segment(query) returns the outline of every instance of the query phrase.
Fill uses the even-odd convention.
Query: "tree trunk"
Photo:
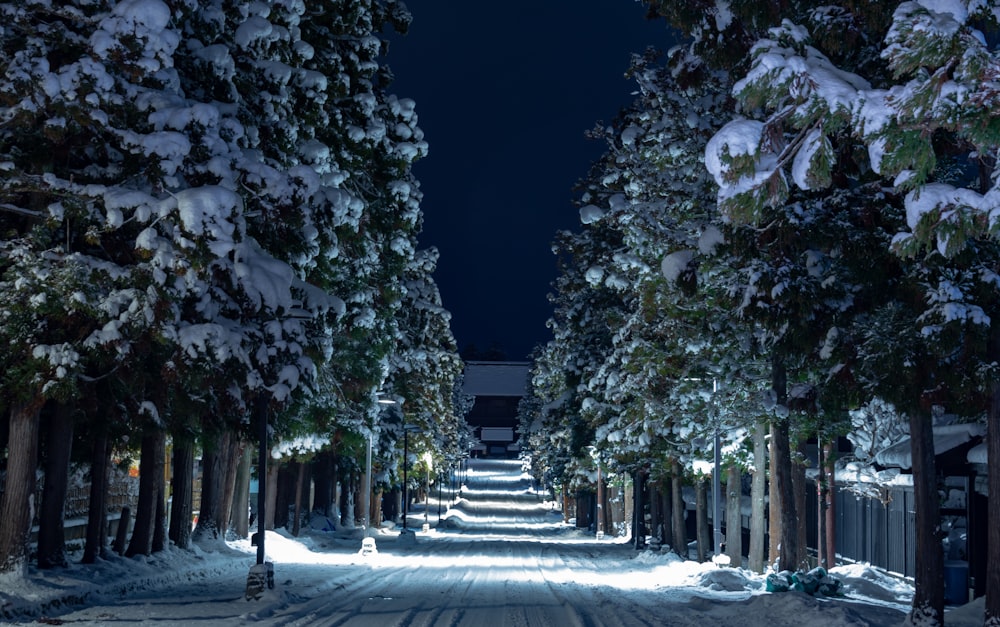
[[[766,496],[767,452],[766,423],[757,423],[752,433],[753,443],[753,467],[752,472],[751,497],[750,544],[748,554],[748,567],[752,572],[763,573],[765,565],[764,559],[766,527]]]
[[[826,523],[825,527],[826,557],[830,568],[836,566],[836,489],[834,443],[829,441],[826,445],[825,465],[824,471],[826,490],[825,497],[826,501],[825,512]]]
[[[708,556],[712,554],[711,543],[711,532],[707,512],[708,503],[707,492],[707,481],[704,479],[699,479],[696,483],[696,526],[697,548],[697,558],[699,562],[705,562]]]
[[[289,511],[294,503],[295,475],[291,472],[291,463],[285,463],[280,465],[278,475],[274,525],[278,528],[289,528]]]
[[[382,488],[374,488],[375,492],[375,496],[372,497],[372,511],[371,524],[376,530],[382,523]]]
[[[663,543],[670,547],[673,542],[673,508],[672,481],[672,477],[664,477],[660,483],[661,488],[660,493],[660,507],[662,514],[662,524],[663,528],[662,533]]]
[[[243,449],[236,466],[236,472],[233,501],[230,517],[230,529],[237,538],[247,538],[249,534],[249,509],[251,465],[252,459],[252,448],[244,444]]]
[[[30,531],[35,512],[35,497],[40,398],[27,403],[20,400],[13,401],[10,410],[10,423],[6,482],[0,505],[0,557],[0,573],[24,573],[27,568]]]
[[[393,488],[388,492],[384,492],[382,499],[382,509],[385,520],[396,521],[399,519],[400,512],[399,508],[400,496],[398,488]],[[563,514],[564,522],[568,522],[569,502],[568,496],[564,491],[563,496]]]
[[[333,511],[334,495],[333,459],[331,451],[322,451],[315,456],[312,463],[312,472],[315,490],[314,503],[314,510],[321,512],[325,517],[330,517]]]
[[[646,474],[641,468],[635,472],[635,476],[633,484],[633,502],[634,506],[633,519],[633,535],[632,539],[633,545],[636,550],[642,550],[646,547],[645,505],[643,494],[645,490]]]
[[[277,505],[277,491],[279,471],[281,464],[270,459],[267,468],[266,489],[265,496],[266,500],[265,527],[268,530],[275,530],[275,513]]]
[[[224,470],[221,491],[222,496],[221,507],[219,511],[218,528],[223,535],[230,529],[231,517],[235,495],[235,488],[238,465],[244,450],[248,448],[245,443],[234,433],[230,431],[226,443],[226,447],[223,452],[224,456],[222,460]]]
[[[228,473],[227,456],[230,451],[232,435],[228,430],[217,436],[216,442],[205,441],[202,460],[201,502],[199,506],[198,521],[192,537],[197,541],[220,538],[228,527],[228,509],[224,507],[226,489],[225,485]]]
[[[158,476],[152,542],[151,548],[153,553],[164,551],[167,547],[166,527],[167,525],[166,516],[166,484],[165,467],[160,466],[162,469]],[[165,445],[164,449],[161,453],[165,465]]]
[[[308,519],[308,515],[312,510],[312,465],[307,463],[302,470],[303,476],[301,487],[302,513],[304,519]]]
[[[353,475],[347,475],[342,482],[339,506],[339,517],[341,526],[349,528],[354,528],[354,518],[353,497],[354,493],[353,484]],[[406,490],[406,496],[407,500],[412,500],[412,490]],[[402,505],[403,511],[408,512],[409,510],[408,503],[404,502]]]
[[[157,522],[157,499],[162,497],[162,486],[164,472],[165,450],[165,434],[161,431],[157,430],[143,435],[141,445],[139,479],[139,493],[132,536],[125,554],[126,558],[138,555],[148,555],[152,553],[155,529]]]
[[[81,561],[85,564],[95,563],[98,557],[102,557],[106,551],[107,531],[107,494],[108,472],[110,468],[111,449],[108,445],[108,438],[106,433],[100,433],[95,438],[91,459],[91,478],[85,546]]]
[[[9,440],[10,420],[9,411],[0,412],[0,450],[6,450],[8,447]]]
[[[592,506],[594,502],[592,498],[592,493],[578,490],[575,497],[576,504],[575,508],[576,512],[576,521],[575,526],[579,529],[586,529],[590,524],[592,513]]]
[[[804,460],[806,459],[803,449],[804,443],[800,443],[797,453],[792,456],[792,482],[794,493],[795,510],[797,514],[795,521],[797,555],[795,563],[795,570],[809,570],[808,543],[808,532],[806,522],[807,485]]]
[[[44,465],[44,483],[39,520],[39,528],[37,540],[37,557],[38,567],[44,569],[67,566],[68,562],[66,554],[64,526],[65,518],[65,511],[74,423],[73,408],[69,405],[62,403],[54,403],[52,415],[49,420],[43,436],[45,440]]]
[[[916,534],[915,543],[915,561],[913,606],[908,621],[912,625],[944,625],[944,590],[943,551],[934,449],[933,430],[930,417],[921,415],[918,411],[911,411],[909,421],[910,429]]]
[[[776,417],[773,422],[772,453],[772,463],[775,469],[776,491],[779,495],[781,528],[780,533],[780,545],[778,549],[778,570],[795,570],[799,565],[798,533],[796,504],[792,479],[792,466],[789,431],[789,418]],[[787,406],[787,376],[784,364],[780,358],[775,355],[772,362],[772,387],[778,407]],[[770,506],[774,507],[773,498]]]
[[[171,514],[169,524],[169,538],[178,548],[189,549],[190,545],[193,517],[193,486],[194,442],[176,438],[173,445],[173,459],[172,463],[173,475],[171,482],[172,499]]]
[[[304,462],[296,462],[297,470],[294,509],[294,518],[292,526],[292,535],[297,538],[300,532],[302,512],[302,493],[305,475],[306,465]]]
[[[680,464],[676,460],[673,464],[673,475],[671,480],[672,514],[673,542],[675,552],[685,560],[690,558],[688,547],[687,532],[685,516],[686,512],[686,504],[683,497],[683,487]]]
[[[770,423],[770,436],[768,440],[768,501],[767,505],[768,531],[768,566],[773,567],[778,566],[782,529],[782,520],[781,495],[778,489],[777,472],[777,467],[775,463],[775,445],[777,434],[775,423],[772,419]]]
[[[662,514],[660,504],[662,500],[659,481],[650,481],[649,486],[650,518],[650,549],[656,551],[660,549],[665,540],[663,532]]]
[[[727,499],[725,544],[726,542],[726,553],[730,558],[730,564],[737,568],[742,567],[742,482],[742,471],[738,464],[732,463],[727,470],[726,493]]]
[[[116,530],[115,539],[112,548],[113,552],[117,555],[124,555],[126,548],[128,530],[131,522],[131,511],[130,507],[126,505],[121,508]]]
[[[987,491],[992,497],[987,500],[986,548],[987,552],[985,591],[986,589],[984,627],[1000,627],[1000,495],[1000,438],[1000,379],[994,379],[991,384],[991,394],[987,417]],[[1000,325],[995,324],[991,325],[990,351],[990,359],[1000,361]]]

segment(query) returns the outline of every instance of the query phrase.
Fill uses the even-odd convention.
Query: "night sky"
[[[553,313],[547,297],[558,272],[551,245],[557,230],[579,228],[573,188],[605,150],[602,144],[583,136],[599,122],[610,123],[621,109],[631,102],[635,84],[624,77],[631,55],[652,46],[665,50],[670,44],[664,21],[647,21],[645,5],[631,0],[510,0],[486,3],[439,0],[406,0],[414,19],[406,37],[393,37],[386,61],[396,77],[391,92],[416,101],[419,123],[430,146],[429,155],[413,167],[423,192],[424,227],[418,245],[437,247],[442,255],[435,275],[445,308],[452,312],[452,329],[461,351],[473,345],[480,351],[498,347],[508,360],[526,360],[533,347],[552,338],[545,324]]]

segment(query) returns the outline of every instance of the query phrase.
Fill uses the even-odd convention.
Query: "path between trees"
[[[734,625],[899,625],[905,608],[816,599],[799,594],[762,594],[761,580],[743,571],[681,561],[673,555],[636,552],[626,541],[597,540],[590,534],[563,524],[556,506],[533,491],[518,462],[472,460],[462,497],[444,516],[440,527],[407,538],[392,530],[377,533],[378,554],[360,556],[360,538],[309,533],[298,539],[282,533],[268,534],[269,555],[275,563],[275,588],[253,602],[244,598],[247,569],[252,560],[250,546],[242,558],[203,553],[195,560],[186,557],[187,571],[143,580],[88,594],[83,606],[67,612],[48,606],[48,621],[79,625],[116,625],[145,622],[163,625],[237,625],[422,626],[521,625],[525,626]],[[423,524],[422,510],[410,515],[411,527]],[[436,510],[427,519],[436,525]]]

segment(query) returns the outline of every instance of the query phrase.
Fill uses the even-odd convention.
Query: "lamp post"
[[[719,427],[716,397],[717,389],[717,380],[713,377],[713,407],[715,415],[714,418],[714,459],[713,482],[713,526],[714,554],[717,556],[721,554],[721,545],[722,541],[721,524],[720,476],[721,470],[720,432]]]
[[[407,475],[408,457],[408,430],[404,423],[404,452],[403,475],[403,497],[402,512],[403,528],[404,534],[407,530],[408,489],[408,479]]]
[[[596,507],[597,525],[596,538],[600,541],[605,536],[604,528],[604,519],[603,512],[604,494],[601,463],[598,455],[597,462],[597,503]]]
[[[601,540],[604,536],[604,528],[603,505],[604,497],[602,472],[599,453],[597,447],[592,445],[588,447],[592,458],[595,462],[597,473],[596,504],[595,510],[596,524],[596,539]]]
[[[371,492],[372,490],[371,485],[372,463],[373,433],[369,431],[367,444],[366,457],[365,489],[362,500],[363,510],[363,529],[366,536],[370,533]]]

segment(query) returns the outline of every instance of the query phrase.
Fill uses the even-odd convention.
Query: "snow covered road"
[[[45,622],[81,625],[118,625],[146,623],[160,625],[306,625],[363,627],[480,626],[701,626],[900,625],[913,589],[864,567],[846,567],[840,573],[848,599],[816,599],[800,593],[765,594],[762,577],[743,570],[685,561],[669,553],[638,552],[622,540],[596,538],[563,523],[553,504],[534,493],[516,463],[473,463],[461,499],[449,509],[439,528],[401,536],[398,529],[377,531],[378,554],[361,556],[359,535],[310,532],[294,539],[285,533],[268,532],[266,545],[275,569],[275,587],[257,600],[245,600],[246,575],[256,552],[247,542],[221,544],[216,552],[198,551],[198,559],[176,549],[148,558],[112,563],[115,583],[93,581],[72,610],[63,603],[44,603]],[[71,571],[33,584],[72,587]],[[949,625],[977,624],[975,611],[966,623],[953,611]],[[410,524],[420,527],[424,515],[411,513]],[[27,589],[20,601],[38,592]],[[134,572],[123,580],[122,571]]]
[[[113,625],[125,623],[154,622],[161,625],[238,625],[254,622],[267,625],[374,626],[524,626],[733,625],[801,625],[807,615],[813,618],[805,624],[844,625],[898,625],[903,614],[895,608],[817,600],[799,594],[760,594],[759,585],[734,569],[723,569],[637,553],[627,545],[576,539],[499,538],[465,533],[455,537],[431,532],[411,546],[391,546],[373,557],[345,556],[341,546],[329,553],[297,551],[295,541],[276,534],[270,538],[287,557],[276,565],[276,587],[257,602],[243,599],[246,569],[234,569],[205,578],[142,589],[60,616],[59,620],[78,625]]]

